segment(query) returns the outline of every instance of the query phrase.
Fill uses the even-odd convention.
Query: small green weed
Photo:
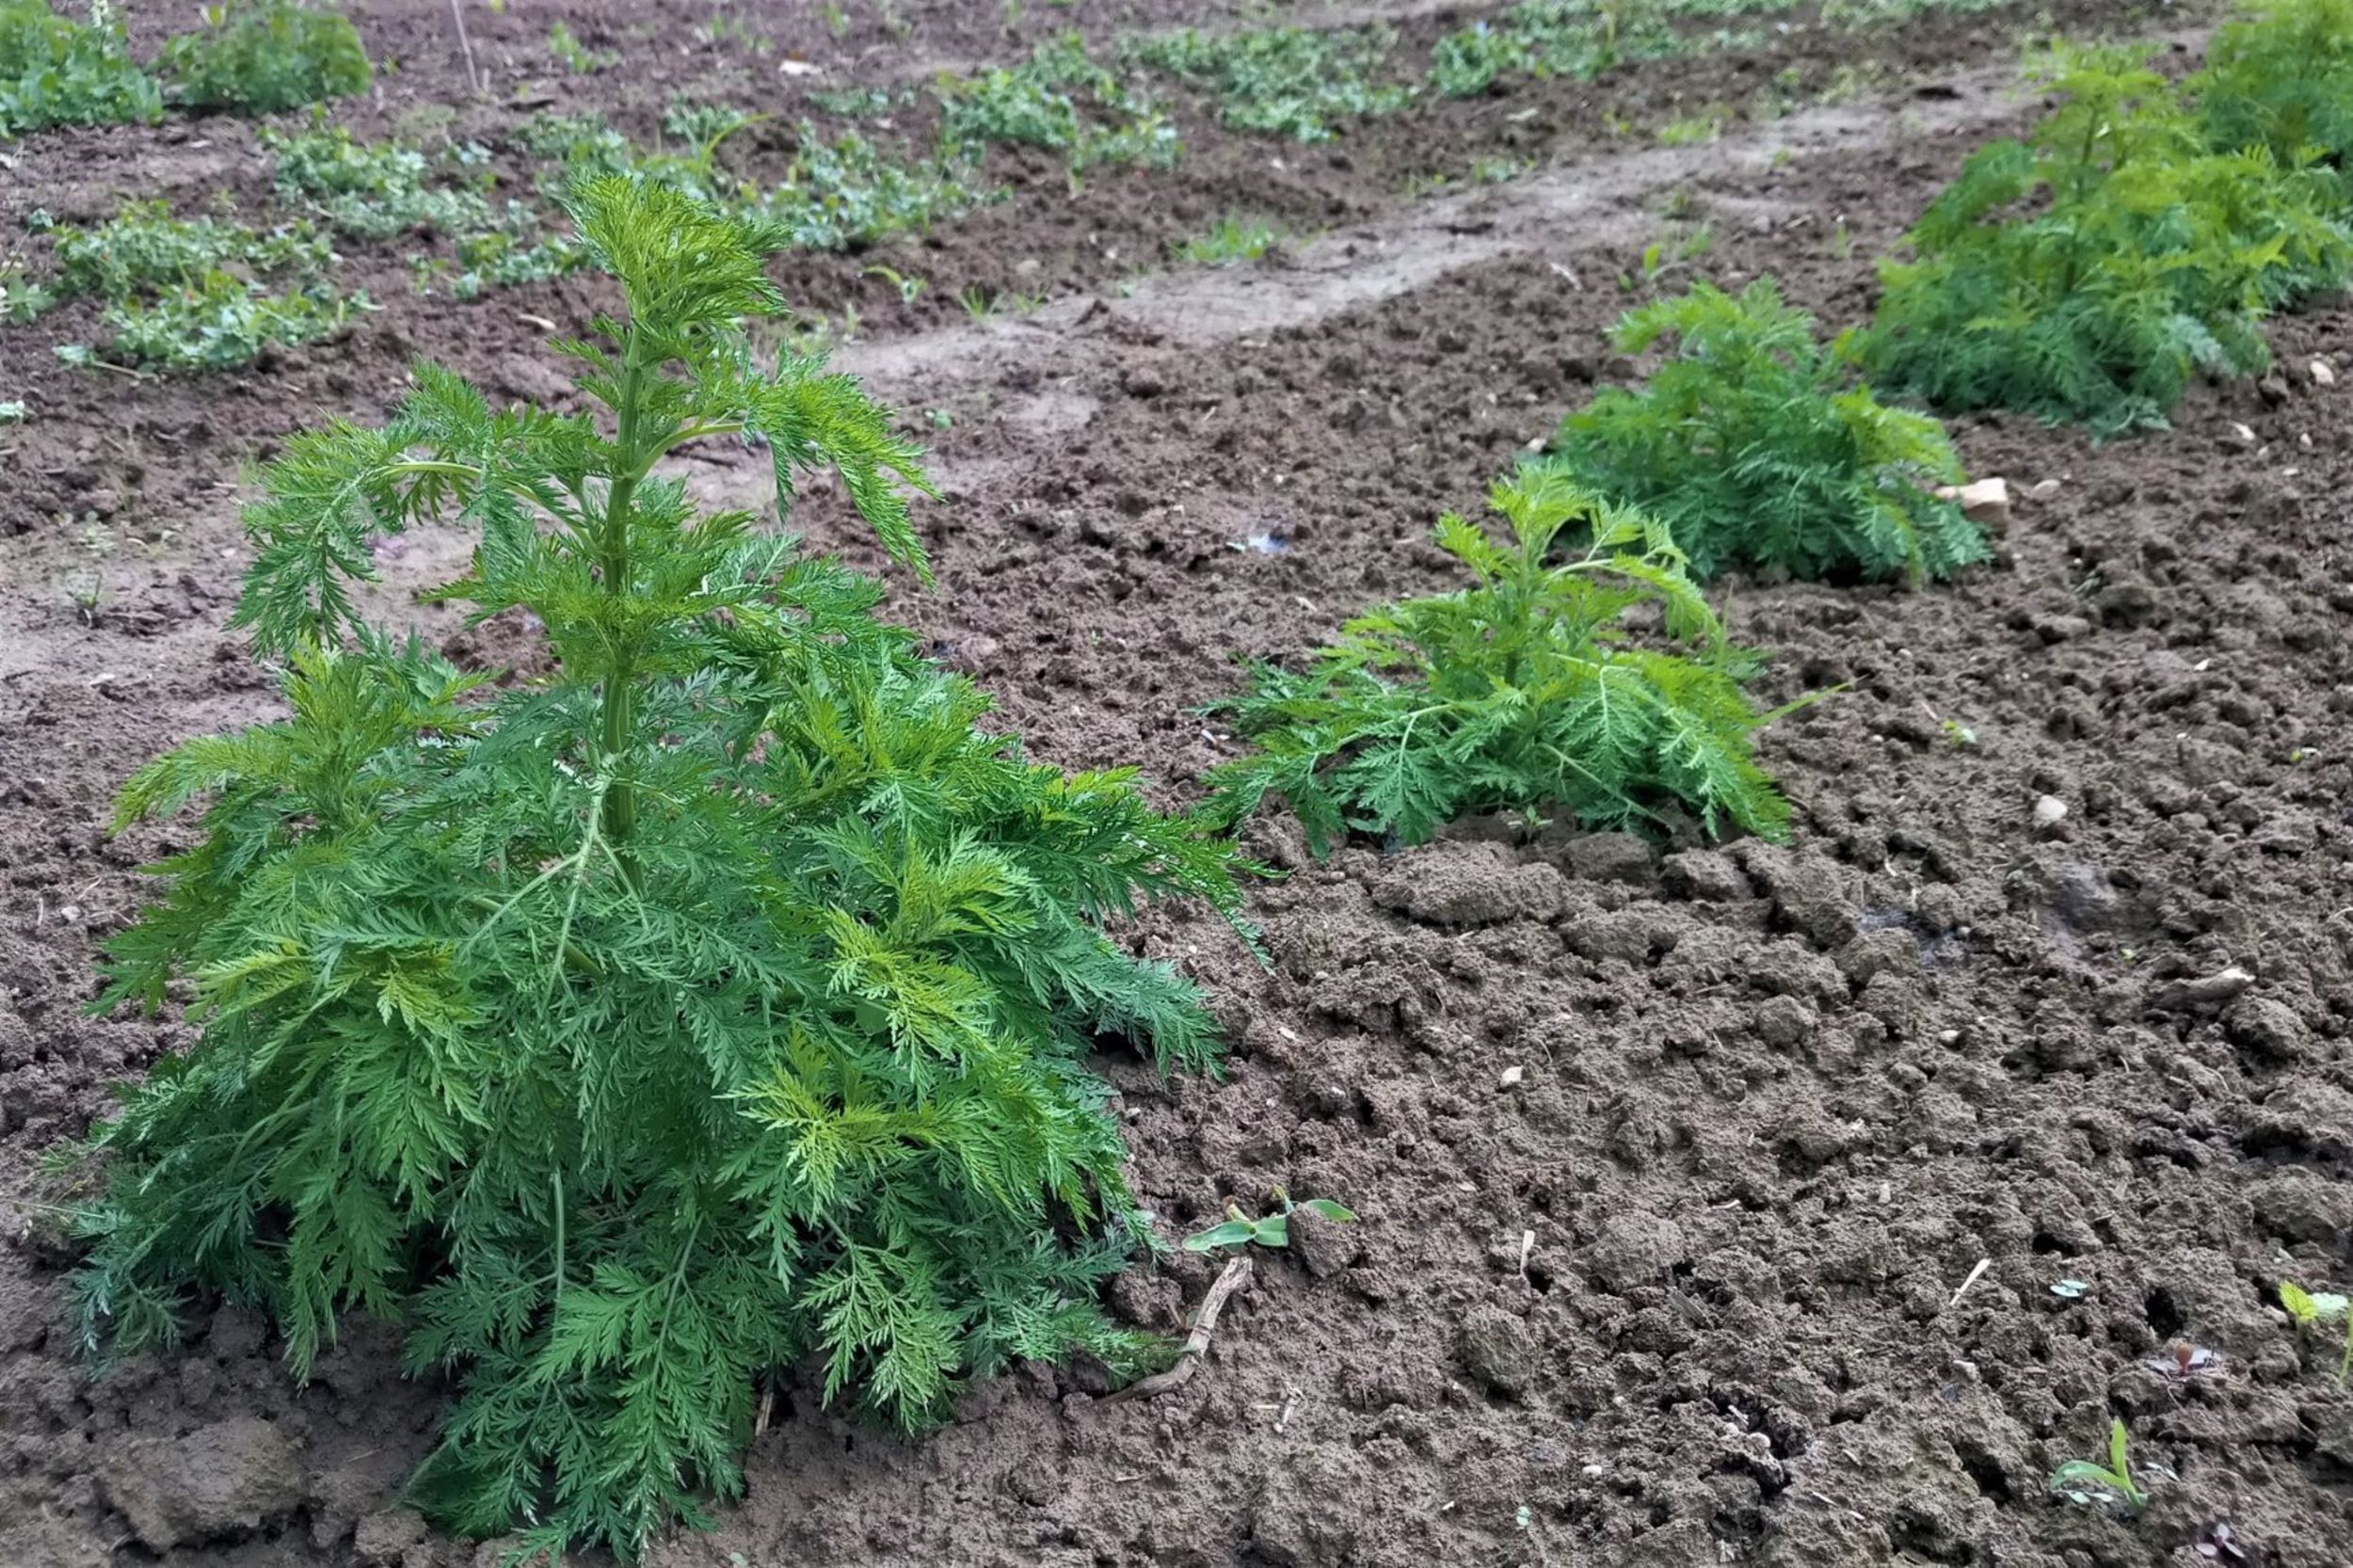
[[[1205,232],[1186,240],[1175,248],[1175,255],[1181,261],[1205,265],[1226,265],[1259,261],[1282,240],[1282,234],[1269,223],[1230,215],[1224,217]]]
[[[1720,110],[1710,110],[1692,116],[1678,118],[1662,124],[1655,135],[1661,146],[1696,146],[1712,144],[1721,138],[1726,116]]]
[[[1395,47],[1395,35],[1385,27],[1321,31],[1283,27],[1213,36],[1194,29],[1126,42],[1124,57],[1209,89],[1218,96],[1221,120],[1231,128],[1315,143],[1331,139],[1346,120],[1397,112],[1416,96],[1412,84],[1376,81]]]
[[[418,231],[456,233],[490,228],[492,216],[488,202],[478,189],[435,183],[427,156],[417,148],[392,141],[365,142],[340,126],[323,126],[289,135],[265,129],[260,139],[276,158],[275,181],[280,201],[314,212],[339,232],[364,239],[384,239]]]
[[[2326,1323],[2342,1322],[2344,1326],[2345,1347],[2337,1367],[2336,1379],[2341,1385],[2353,1382],[2353,1310],[2348,1309],[2348,1298],[2342,1294],[2308,1291],[2293,1282],[2283,1281],[2279,1286],[2280,1300],[2301,1332]]]
[[[201,27],[166,41],[157,65],[176,103],[191,107],[256,114],[276,112],[364,91],[373,78],[370,64],[355,27],[343,16],[281,0],[223,0],[203,8]]]
[[[2127,1431],[2121,1418],[2112,1420],[2106,1464],[2078,1459],[2065,1462],[2047,1479],[2046,1489],[2078,1504],[2101,1503],[2131,1516],[2145,1511],[2149,1496],[2135,1480],[2130,1464]]]
[[[1228,1203],[1225,1221],[1184,1239],[1182,1245],[1187,1251],[1207,1252],[1225,1247],[1262,1246],[1272,1248],[1289,1247],[1290,1215],[1304,1210],[1333,1224],[1353,1224],[1357,1215],[1334,1200],[1319,1198],[1294,1203],[1284,1189],[1277,1186],[1273,1194],[1278,1207],[1273,1212],[1254,1219],[1238,1206]]]
[[[1304,673],[1256,665],[1249,693],[1213,706],[1255,749],[1211,771],[1210,820],[1230,826],[1274,794],[1289,802],[1319,856],[1350,830],[1415,844],[1466,812],[1558,807],[1587,824],[1619,827],[1654,822],[1670,804],[1689,808],[1712,833],[1741,829],[1778,839],[1785,830],[1787,808],[1753,756],[1752,734],[1773,715],[1757,713],[1739,687],[1753,661],[1731,647],[1662,525],[1552,473],[1529,472],[1496,487],[1491,502],[1512,525],[1508,547],[1459,515],[1441,520],[1436,541],[1473,573],[1473,588],[1385,606],[1346,624],[1338,644],[1317,651]],[[1621,622],[1638,605],[1659,613],[1667,635],[1689,652],[1647,648],[1626,641]],[[1559,565],[1547,560],[1564,532],[1586,535],[1587,550]]]
[[[83,24],[58,16],[41,0],[0,0],[0,137],[59,125],[85,125],[153,120],[162,113],[162,92],[155,79],[131,60],[121,27],[110,13]]]
[[[906,102],[904,97],[881,87],[855,86],[840,88],[811,90],[807,98],[809,106],[819,112],[844,118],[868,120],[887,118]]]
[[[568,72],[575,75],[590,74],[620,64],[621,56],[617,52],[589,49],[565,23],[559,20],[550,27],[546,40],[550,55]]]
[[[1938,422],[1924,414],[1888,408],[1850,380],[1851,333],[1820,346],[1810,315],[1784,304],[1770,280],[1759,280],[1736,296],[1706,283],[1628,312],[1615,327],[1611,343],[1622,353],[1641,354],[1664,344],[1673,352],[1639,390],[1605,389],[1563,423],[1545,460],[1610,500],[1661,520],[1701,580],[1735,565],[1773,566],[1803,579],[1835,576],[1943,578],[1987,554],[1982,530],[1932,490],[1961,479],[1961,464]]]

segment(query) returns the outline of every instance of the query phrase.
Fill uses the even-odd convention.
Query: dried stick
[[[1108,1397],[1104,1402],[1154,1397],[1179,1389],[1190,1381],[1199,1361],[1205,1354],[1217,1323],[1228,1298],[1251,1278],[1253,1261],[1245,1255],[1232,1258],[1208,1290],[1175,1365],[1163,1371],[1145,1378]]]
[[[455,25],[470,84],[477,95],[483,91],[483,84],[477,69],[467,28],[462,14],[461,0],[449,0],[449,7]]]

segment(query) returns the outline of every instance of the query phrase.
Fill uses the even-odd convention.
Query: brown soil
[[[1363,1216],[1262,1258],[1188,1386],[1152,1402],[1107,1403],[1088,1375],[1037,1368],[974,1390],[954,1426],[907,1443],[785,1393],[750,1459],[748,1499],[652,1554],[657,1564],[1420,1568],[1429,1564],[2103,1566],[2200,1562],[2216,1526],[2273,1568],[2341,1568],[2353,1525],[2353,1403],[2271,1303],[2280,1277],[2343,1283],[2353,1269],[2353,757],[2342,741],[2353,708],[2353,307],[2278,321],[2279,376],[2196,392],[2171,432],[2105,447],[2016,420],[1961,422],[1963,457],[2023,493],[1996,563],[1929,593],[1732,583],[1719,595],[1739,636],[1771,652],[1764,696],[1850,686],[1770,730],[1764,748],[1798,809],[1792,846],[1667,844],[1485,823],[1397,858],[1359,846],[1319,867],[1280,818],[1251,829],[1254,849],[1292,874],[1254,897],[1274,963],[1259,969],[1207,918],[1161,915],[1138,936],[1211,986],[1235,1049],[1227,1080],[1162,1082],[1118,1060],[1141,1192],[1174,1234],[1281,1184]],[[2017,18],[1995,15],[1868,41],[1900,70],[1935,65],[1931,95],[1731,128],[1723,144],[1673,155],[1607,144],[1609,104],[1726,102],[1786,66],[1818,73],[1857,45],[1801,27],[1773,54],[1531,88],[1357,129],[1334,154],[1190,132],[1186,168],[1065,192],[1058,168],[1008,161],[1013,200],[918,244],[936,304],[895,315],[850,259],[795,264],[795,297],[869,312],[847,361],[902,405],[951,416],[936,445],[949,503],[925,514],[940,587],[897,607],[999,698],[1003,723],[1064,765],[1137,762],[1176,800],[1232,746],[1193,711],[1232,684],[1234,657],[1296,652],[1366,601],[1448,582],[1427,534],[1597,381],[1630,376],[1601,342],[1648,239],[1705,218],[1716,236],[1697,271],[1727,283],[1765,272],[1833,324],[1868,310],[1874,256],[2009,106],[1986,92]],[[118,384],[54,372],[40,338],[0,334],[8,379],[34,392],[0,525],[0,1563],[460,1564],[477,1558],[397,1512],[397,1479],[429,1441],[440,1392],[394,1378],[388,1332],[357,1328],[298,1391],[262,1325],[234,1311],[199,1319],[184,1352],[88,1380],[65,1328],[65,1276],[33,1161],[104,1108],[103,1087],[187,1039],[179,1024],[81,1017],[95,944],[132,917],[166,833],[105,839],[106,801],[128,771],[169,741],[267,712],[266,680],[223,629],[235,581],[234,462],[320,411],[380,409],[413,347],[527,392],[544,374],[525,315],[575,319],[596,292],[571,283],[456,307],[398,296],[353,340],[242,377]],[[242,126],[38,139],[3,187],[8,208],[128,188],[266,183]],[[913,4],[904,50],[785,18],[770,31],[850,77],[1007,52],[999,6]],[[1237,204],[1328,229],[1271,269],[1109,283],[1162,242]],[[406,62],[380,114],[463,88],[442,5],[357,7],[373,49]],[[2137,1525],[2044,1496],[2056,1464],[2098,1453],[2115,1414],[2158,1484]],[[1212,1271],[1184,1254],[1112,1290],[1122,1315],[1176,1329]],[[1401,199],[1400,177],[1504,150],[1551,171],[1430,203]],[[976,280],[1055,294],[1033,317],[973,328],[945,301]],[[485,61],[533,48],[556,10],[469,11]],[[387,552],[386,614],[463,544],[422,534]],[[643,107],[718,69],[692,52],[630,73]],[[118,541],[89,625],[71,597],[90,525]],[[749,492],[752,471],[715,454],[694,470],[713,495]],[[2178,1340],[2221,1353],[2187,1379],[2164,1369]],[[488,630],[464,646],[492,663],[522,650]],[[569,7],[583,40],[620,8]],[[1108,6],[1037,15],[1110,28]]]

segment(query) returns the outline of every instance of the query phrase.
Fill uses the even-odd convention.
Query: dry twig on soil
[[[1109,1397],[1107,1401],[1156,1397],[1178,1389],[1190,1381],[1200,1359],[1204,1356],[1227,1299],[1250,1279],[1254,1268],[1250,1257],[1239,1256],[1228,1261],[1207,1293],[1176,1363],[1165,1370],[1144,1379]]]

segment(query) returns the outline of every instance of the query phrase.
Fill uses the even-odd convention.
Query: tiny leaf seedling
[[[2047,1489],[2079,1504],[2104,1502],[2129,1515],[2137,1515],[2148,1506],[2148,1495],[2135,1480],[2130,1464],[2128,1432],[2121,1417],[2111,1422],[2106,1464],[2086,1460],[2072,1460],[2063,1464],[2048,1477]]]
[[[2343,1322],[2345,1345],[2335,1374],[2339,1384],[2345,1384],[2353,1379],[2353,1312],[2345,1294],[2309,1291],[2293,1282],[2282,1281],[2278,1288],[2281,1302],[2301,1332],[2329,1323]]]
[[[1188,1251],[1208,1252],[1225,1247],[1260,1246],[1281,1249],[1289,1245],[1290,1215],[1303,1210],[1336,1224],[1353,1224],[1356,1217],[1353,1211],[1333,1200],[1317,1198],[1295,1203],[1278,1187],[1273,1193],[1279,1206],[1276,1211],[1253,1219],[1237,1205],[1228,1204],[1225,1221],[1184,1239],[1183,1246]]]

